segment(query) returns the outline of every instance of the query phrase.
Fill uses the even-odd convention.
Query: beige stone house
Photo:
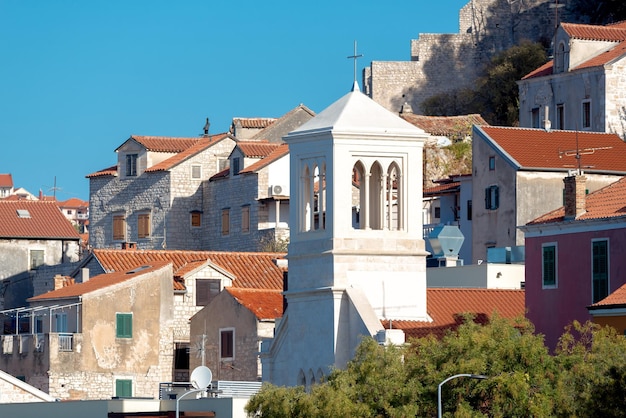
[[[226,133],[192,138],[155,137],[151,136],[132,136],[116,149],[117,165],[88,175],[90,186],[90,248],[109,248],[136,247],[142,249],[199,249],[205,230],[206,219],[203,213],[203,192],[202,183],[216,173],[228,166],[228,158],[235,144],[235,137]]]
[[[623,137],[626,126],[625,114],[626,96],[624,87],[626,83],[626,22],[620,22],[612,25],[603,26],[561,23],[556,31],[554,38],[554,59],[530,73],[518,82],[519,88],[519,119],[521,127],[543,128],[549,122],[548,128],[603,132],[614,132]]]
[[[587,191],[592,192],[617,180],[626,174],[626,143],[616,134],[537,129],[484,126],[473,126],[472,160],[472,256],[474,264],[480,260],[487,261],[487,249],[524,246],[524,233],[517,228],[550,211],[563,206],[563,179],[572,171],[583,171],[587,178]]]
[[[158,397],[159,383],[170,379],[173,353],[171,336],[173,323],[172,262],[153,261],[131,270],[98,275],[82,283],[76,283],[70,278],[57,278],[56,290],[29,299],[30,307],[4,313],[19,322],[20,315],[28,320],[32,332],[1,336],[3,353],[0,358],[2,369],[15,376],[22,376],[26,382],[56,398],[63,399],[104,399],[114,397]]]
[[[261,381],[262,372],[259,357],[260,348],[262,341],[273,338],[276,320],[282,316],[283,310],[282,288],[264,289],[245,289],[229,287],[224,289],[213,301],[191,318],[190,328],[193,341],[192,346],[195,355],[190,356],[190,370],[204,364],[213,371],[214,378],[218,380],[241,381]]]

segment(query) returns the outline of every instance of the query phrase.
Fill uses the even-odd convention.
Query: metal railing
[[[59,350],[61,352],[69,352],[73,351],[73,335],[71,334],[59,334],[58,336]]]

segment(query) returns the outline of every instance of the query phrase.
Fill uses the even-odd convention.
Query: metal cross
[[[354,44],[354,54],[351,56],[346,57],[349,59],[353,59],[354,61],[354,82],[358,81],[357,80],[357,59],[364,56],[362,55],[364,54],[357,54],[357,42],[355,39]]]

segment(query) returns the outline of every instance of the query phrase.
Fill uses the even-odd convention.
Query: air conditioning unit
[[[272,185],[270,188],[269,192],[270,196],[287,196],[289,195],[289,191],[287,186],[283,185]]]

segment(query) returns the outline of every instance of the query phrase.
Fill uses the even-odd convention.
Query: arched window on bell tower
[[[366,190],[365,173],[365,167],[361,161],[357,161],[354,165],[352,171],[351,187],[352,193],[352,206],[353,210],[352,219],[352,224],[354,229],[365,229],[369,228],[368,222],[366,222],[367,216],[367,195],[365,191]]]
[[[324,230],[326,227],[326,212],[327,208],[326,199],[326,161],[323,158],[303,160],[302,173],[300,180],[300,205],[299,203],[300,217],[299,221],[301,232]]]
[[[305,232],[311,230],[312,226],[313,206],[313,176],[307,164],[305,164],[303,168],[300,180],[300,191],[301,189],[300,198],[300,231]]]
[[[383,170],[379,162],[375,161],[370,170],[369,181],[369,200],[368,204],[369,220],[370,229],[378,230],[383,229],[383,214],[384,190],[385,186],[384,181]]]
[[[401,222],[403,214],[401,209],[402,207],[401,178],[399,167],[396,162],[392,162],[387,170],[385,194],[385,228],[391,230],[401,230],[403,227]]]

